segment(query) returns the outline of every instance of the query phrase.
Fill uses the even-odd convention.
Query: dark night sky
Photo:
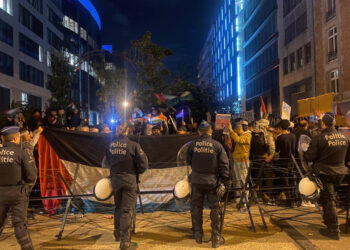
[[[196,68],[200,52],[202,48],[211,25],[216,17],[219,0],[91,0],[100,15],[102,26],[102,44],[112,44],[114,50],[121,51],[130,47],[130,40],[141,38],[144,33],[148,30],[152,32],[152,40],[161,46],[171,49],[174,54],[166,63],[166,66],[172,70],[172,72],[188,70],[192,73],[193,78],[196,73]]]

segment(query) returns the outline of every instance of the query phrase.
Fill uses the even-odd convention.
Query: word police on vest
[[[194,149],[194,152],[199,153],[207,153],[214,154],[213,144],[209,142],[205,141],[199,141],[201,142],[196,142]]]
[[[128,144],[119,142],[115,142],[111,144],[110,143],[110,148],[109,150],[112,155],[126,155],[127,151],[126,150],[127,145]]]
[[[347,142],[346,139],[345,135],[339,134],[332,134],[330,135],[326,135],[325,138],[327,141],[329,146],[333,147],[338,146],[345,146]]]
[[[14,160],[12,156],[14,155],[14,151],[3,149],[1,149],[0,152],[0,163],[13,163],[14,161]]]

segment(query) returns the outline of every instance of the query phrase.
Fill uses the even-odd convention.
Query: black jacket
[[[190,182],[196,184],[202,184],[215,185],[219,182],[226,182],[229,178],[229,161],[225,150],[221,144],[213,139],[208,135],[203,135],[198,139],[193,141],[190,145],[187,154],[187,160],[188,164],[192,166],[192,172],[190,178]]]
[[[122,174],[125,173],[133,175],[138,175],[143,173],[147,170],[148,166],[148,159],[146,155],[138,143],[131,141],[126,137],[117,137],[112,140],[109,144],[106,150],[106,159],[107,163],[110,167],[111,171],[111,176],[118,174]]]
[[[309,162],[313,162],[313,169],[317,174],[319,173],[329,175],[333,175],[342,174],[340,175],[348,174],[348,169],[345,165],[345,163],[348,159],[349,155],[349,142],[345,135],[342,134],[332,128],[324,129],[320,135],[313,137],[311,144],[308,150],[304,155],[305,160]]]
[[[17,202],[28,198],[29,192],[27,187],[31,186],[35,183],[37,176],[37,170],[33,158],[25,151],[21,149],[20,145],[13,143],[6,142],[3,147],[0,148],[0,202]]]

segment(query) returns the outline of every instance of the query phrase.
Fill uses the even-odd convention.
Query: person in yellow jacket
[[[235,147],[233,153],[234,164],[233,168],[235,179],[236,187],[241,187],[242,183],[244,184],[248,173],[249,163],[249,157],[251,142],[251,133],[248,131],[244,131],[241,123],[236,123],[234,130],[231,125],[229,125],[230,137],[235,142]],[[248,192],[245,193],[247,200],[248,198]]]

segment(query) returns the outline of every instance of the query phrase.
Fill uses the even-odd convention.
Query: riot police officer
[[[121,241],[120,246],[121,250],[128,249],[137,249],[137,243],[131,243],[131,238],[132,222],[137,200],[137,183],[138,175],[144,173],[148,167],[148,158],[138,143],[129,140],[127,136],[129,132],[129,128],[126,123],[118,127],[117,126],[116,136],[109,144],[106,150],[106,161],[110,169],[111,179],[115,203],[114,230],[114,234],[116,241]]]
[[[342,134],[336,131],[334,127],[335,123],[335,117],[333,113],[327,113],[323,116],[321,125],[323,130],[321,134],[313,138],[309,148],[304,155],[305,160],[313,163],[312,171],[321,180],[323,187],[320,193],[320,203],[323,208],[323,218],[324,222],[327,227],[326,229],[320,229],[320,234],[321,234],[332,239],[339,240],[340,233],[336,208],[336,203],[335,190],[342,181],[344,177],[348,174],[348,170],[345,166],[345,161],[348,156],[349,144],[347,138]]]
[[[20,136],[19,127],[13,126],[3,128],[0,132],[2,136],[4,144],[0,151],[0,229],[4,226],[7,214],[10,211],[17,241],[21,245],[21,249],[26,250],[33,249],[32,242],[27,229],[26,220],[30,186],[31,187],[35,183],[37,175],[37,171],[32,157],[25,151],[20,148]]]
[[[190,181],[192,185],[191,200],[191,213],[195,239],[198,244],[202,244],[203,231],[202,227],[203,221],[203,204],[204,196],[207,195],[208,204],[211,210],[210,214],[212,231],[211,237],[212,241],[212,247],[214,248],[218,247],[224,243],[224,239],[221,235],[220,228],[221,217],[220,198],[217,192],[217,186],[222,188],[224,183],[226,184],[229,179],[229,161],[225,150],[221,144],[213,139],[212,138],[212,130],[211,126],[208,122],[204,121],[200,125],[199,130],[200,138],[192,142],[189,147],[187,155],[187,162],[191,165],[192,171],[190,178]]]

